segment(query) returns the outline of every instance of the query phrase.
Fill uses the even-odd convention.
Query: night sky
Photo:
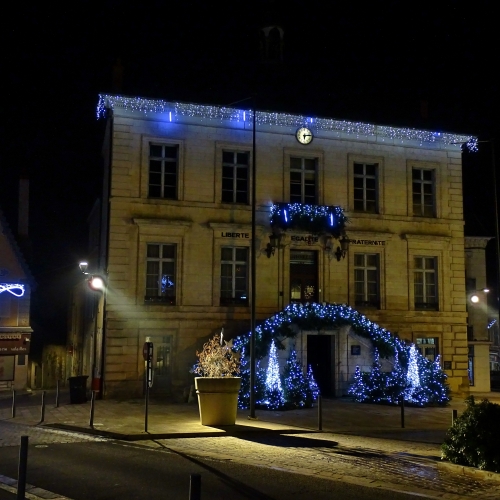
[[[68,4],[64,7],[32,1],[11,5],[11,16],[3,22],[4,48],[3,75],[8,87],[2,103],[3,114],[0,171],[0,206],[15,232],[17,225],[17,196],[19,175],[26,173],[30,180],[30,232],[32,240],[31,269],[39,286],[34,296],[34,322],[47,338],[65,338],[65,308],[58,299],[67,285],[78,278],[77,262],[86,255],[87,230],[86,219],[100,190],[101,174],[100,154],[104,122],[95,120],[98,94],[117,92],[112,70],[119,60],[123,69],[122,94],[171,100],[228,105],[257,94],[258,109],[294,112],[310,115],[477,135],[482,141],[497,137],[497,163],[499,154],[498,20],[493,1],[373,2],[369,5],[354,2],[256,1],[252,2],[144,1],[131,4],[105,0]],[[467,235],[495,236],[491,148],[486,142],[477,154],[464,154],[464,200]],[[257,64],[257,27],[275,20],[285,28],[285,62],[280,65]],[[488,250],[492,286],[496,278],[494,241]]]

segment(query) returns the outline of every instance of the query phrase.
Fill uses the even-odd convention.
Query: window
[[[379,258],[378,254],[370,254],[354,253],[354,269],[355,291],[355,302],[356,306],[368,306],[380,308],[379,277]]]
[[[376,213],[378,209],[377,198],[377,171],[378,165],[376,164],[354,163],[354,210],[371,213]]]
[[[290,250],[290,301],[295,303],[318,302],[318,256],[316,251],[294,250]]]
[[[244,204],[248,203],[249,159],[249,152],[222,151],[222,191],[221,198],[223,203],[240,203]]]
[[[435,181],[434,170],[413,168],[412,173],[413,208],[413,215],[427,217],[435,217]]]
[[[178,145],[171,145],[149,144],[149,163],[148,196],[154,198],[177,199],[178,169]]]
[[[221,286],[220,305],[248,305],[248,249],[245,247],[221,247]]]
[[[290,203],[317,204],[316,171],[317,160],[313,158],[306,158],[290,157]]]
[[[437,282],[437,267],[436,258],[432,257],[414,257],[414,295],[415,309],[423,309],[438,310]]]
[[[0,318],[10,318],[11,314],[11,299],[7,293],[2,293],[4,294],[0,294]]]
[[[427,337],[429,338],[423,337],[425,338],[416,338],[416,346],[420,354],[426,358],[433,362],[435,361],[438,355],[438,343],[439,339],[436,337]]]
[[[175,306],[176,300],[176,276],[175,272],[176,250],[176,245],[172,244],[147,244],[147,251],[146,280],[146,292],[145,301],[170,304]]]

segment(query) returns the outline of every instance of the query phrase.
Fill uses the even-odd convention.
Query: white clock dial
[[[305,127],[302,127],[297,130],[296,135],[297,140],[302,144],[308,144],[312,141],[313,137],[311,130]]]

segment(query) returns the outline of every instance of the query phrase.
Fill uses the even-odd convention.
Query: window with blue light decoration
[[[315,204],[317,203],[317,188],[316,181],[317,159],[313,158],[308,158],[290,157],[290,203]]]
[[[220,305],[224,306],[235,305],[240,305],[244,306],[248,305],[248,247],[221,247],[221,278],[220,301]]]
[[[178,145],[149,144],[149,165],[148,188],[148,196],[152,198],[174,199],[178,199],[178,170],[179,150]]]
[[[147,251],[146,276],[146,289],[145,302],[161,303],[175,305],[176,301],[176,275],[175,271],[176,255],[176,244],[147,244]]]
[[[355,291],[355,302],[356,306],[365,306],[369,307],[380,308],[379,264],[379,254],[374,254],[354,253],[354,269]]]
[[[374,163],[367,164],[365,163],[354,163],[354,177],[353,181],[354,191],[354,210],[363,212],[374,213],[378,213],[378,199],[377,184],[378,164]]]
[[[430,217],[436,217],[435,202],[435,171],[430,169],[412,168],[412,186],[413,208],[413,216]]]
[[[437,270],[437,259],[434,257],[414,257],[414,299],[415,309],[422,310],[438,310]]]
[[[249,171],[249,153],[238,151],[222,151],[222,184],[221,201],[225,203],[236,203],[247,204],[249,201],[248,197]]]

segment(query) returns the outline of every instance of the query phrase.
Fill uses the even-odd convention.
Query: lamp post
[[[100,399],[102,396],[102,377],[103,355],[103,339],[104,311],[105,296],[107,288],[105,279],[101,274],[88,272],[88,262],[84,261],[79,263],[79,267],[82,273],[87,277],[86,282],[91,291],[99,295],[93,297],[95,307],[93,309],[94,318],[93,337],[92,360],[92,375],[91,390],[98,393]]]

